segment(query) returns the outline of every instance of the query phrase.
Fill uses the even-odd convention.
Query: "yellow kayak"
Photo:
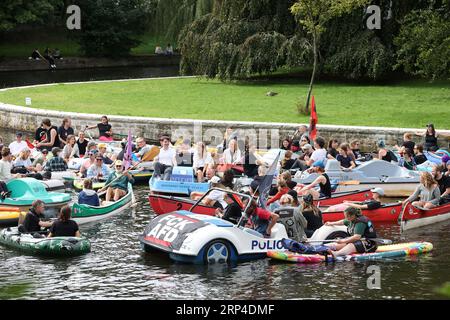
[[[0,227],[5,227],[16,226],[18,225],[19,217],[21,213],[20,209],[16,207],[0,207]]]

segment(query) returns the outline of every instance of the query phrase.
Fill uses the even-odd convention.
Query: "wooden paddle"
[[[341,181],[337,184],[342,185],[356,185],[360,184],[360,181],[356,180],[350,180],[346,181]]]

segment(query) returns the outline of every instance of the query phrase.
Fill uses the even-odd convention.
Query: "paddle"
[[[342,185],[356,185],[360,184],[360,181],[356,180],[350,180],[346,181],[341,181],[337,184]]]
[[[392,240],[388,239],[376,238],[365,239],[367,238],[362,238],[359,240],[369,240],[383,245],[387,245],[392,244]],[[305,242],[309,243],[320,242],[336,242],[337,239],[333,239],[329,240],[307,240],[303,242]]]

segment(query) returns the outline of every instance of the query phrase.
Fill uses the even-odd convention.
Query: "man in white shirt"
[[[162,180],[170,180],[171,173],[174,166],[176,165],[175,161],[175,157],[176,153],[174,148],[170,148],[170,140],[168,136],[164,136],[160,138],[162,146],[158,155],[154,160],[154,175],[157,179],[163,176]]]
[[[315,150],[312,154],[310,158],[306,163],[309,167],[310,166],[315,162],[320,161],[326,161],[327,154],[327,150],[323,147],[325,147],[325,140],[321,137],[317,137],[315,141],[314,142],[314,146]]]
[[[26,142],[22,140],[22,133],[18,132],[16,135],[16,141],[10,143],[9,148],[12,155],[16,156],[24,149],[28,147],[27,143]]]
[[[12,155],[9,148],[5,147],[4,149],[3,147],[1,154],[2,154],[2,158],[0,161],[0,181],[7,182],[12,179],[17,178],[23,177],[25,175],[19,174],[11,174],[12,164]]]

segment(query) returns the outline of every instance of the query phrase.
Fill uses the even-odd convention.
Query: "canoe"
[[[421,208],[414,207],[410,202],[405,207],[400,217],[401,230],[404,231],[440,222],[450,219],[450,203],[433,208],[428,210]]]
[[[193,191],[198,192],[205,193],[209,189],[210,185],[209,183],[199,183],[194,181],[193,171],[192,167],[174,167],[171,176],[171,180],[164,180],[157,178],[153,175],[149,181],[150,192],[154,194],[171,195],[175,196],[188,197]]]
[[[21,213],[20,208],[16,207],[0,207],[0,227],[2,228],[6,227],[17,226],[18,224],[19,218]]]
[[[133,202],[134,197],[132,185],[128,183],[128,193],[123,197],[116,202],[112,201],[106,204],[99,207],[91,206],[84,204],[73,203],[72,207],[72,219],[76,221],[80,225],[90,223],[109,218],[122,212],[131,206]]]
[[[59,257],[69,257],[82,255],[90,252],[91,246],[90,242],[87,238],[67,237],[41,238],[35,238],[30,234],[22,234],[18,232],[18,227],[2,229],[0,232],[0,244],[29,254]]]
[[[372,192],[368,189],[364,189],[362,190],[358,190],[343,192],[334,192],[331,197],[327,198],[320,198],[314,201],[317,206],[322,207],[326,207],[331,206],[342,203],[344,200],[350,201],[364,201],[372,198]]]
[[[396,203],[383,204],[381,208],[371,210],[365,209],[361,210],[363,215],[367,217],[373,222],[383,222],[396,223],[400,214],[402,207],[402,202]],[[324,222],[331,221],[338,221],[344,219],[344,211],[345,204],[340,204],[328,208],[322,212],[322,218]]]
[[[149,194],[149,202],[154,212],[158,215],[172,212],[182,210],[189,211],[196,202],[195,200],[191,200],[190,198],[169,196],[156,194]],[[208,205],[200,204],[194,208],[193,213],[209,215],[214,217],[216,208]]]
[[[305,264],[328,262],[353,261],[363,261],[385,259],[389,259],[422,254],[432,252],[433,246],[430,242],[410,242],[408,243],[404,243],[381,246],[378,247],[376,252],[370,253],[348,255],[335,258],[331,255],[327,255],[313,254],[314,255],[296,253],[288,251],[284,251],[272,250],[267,252],[267,256],[275,260],[289,262]]]
[[[22,178],[18,179],[12,179],[6,184],[11,193],[10,197],[0,201],[0,206],[13,207],[17,207],[22,211],[28,211],[33,201],[39,199],[43,201],[47,209],[51,208],[55,208],[57,209],[67,204],[71,201],[71,195],[65,193],[47,192],[44,186],[40,181],[33,178]]]

